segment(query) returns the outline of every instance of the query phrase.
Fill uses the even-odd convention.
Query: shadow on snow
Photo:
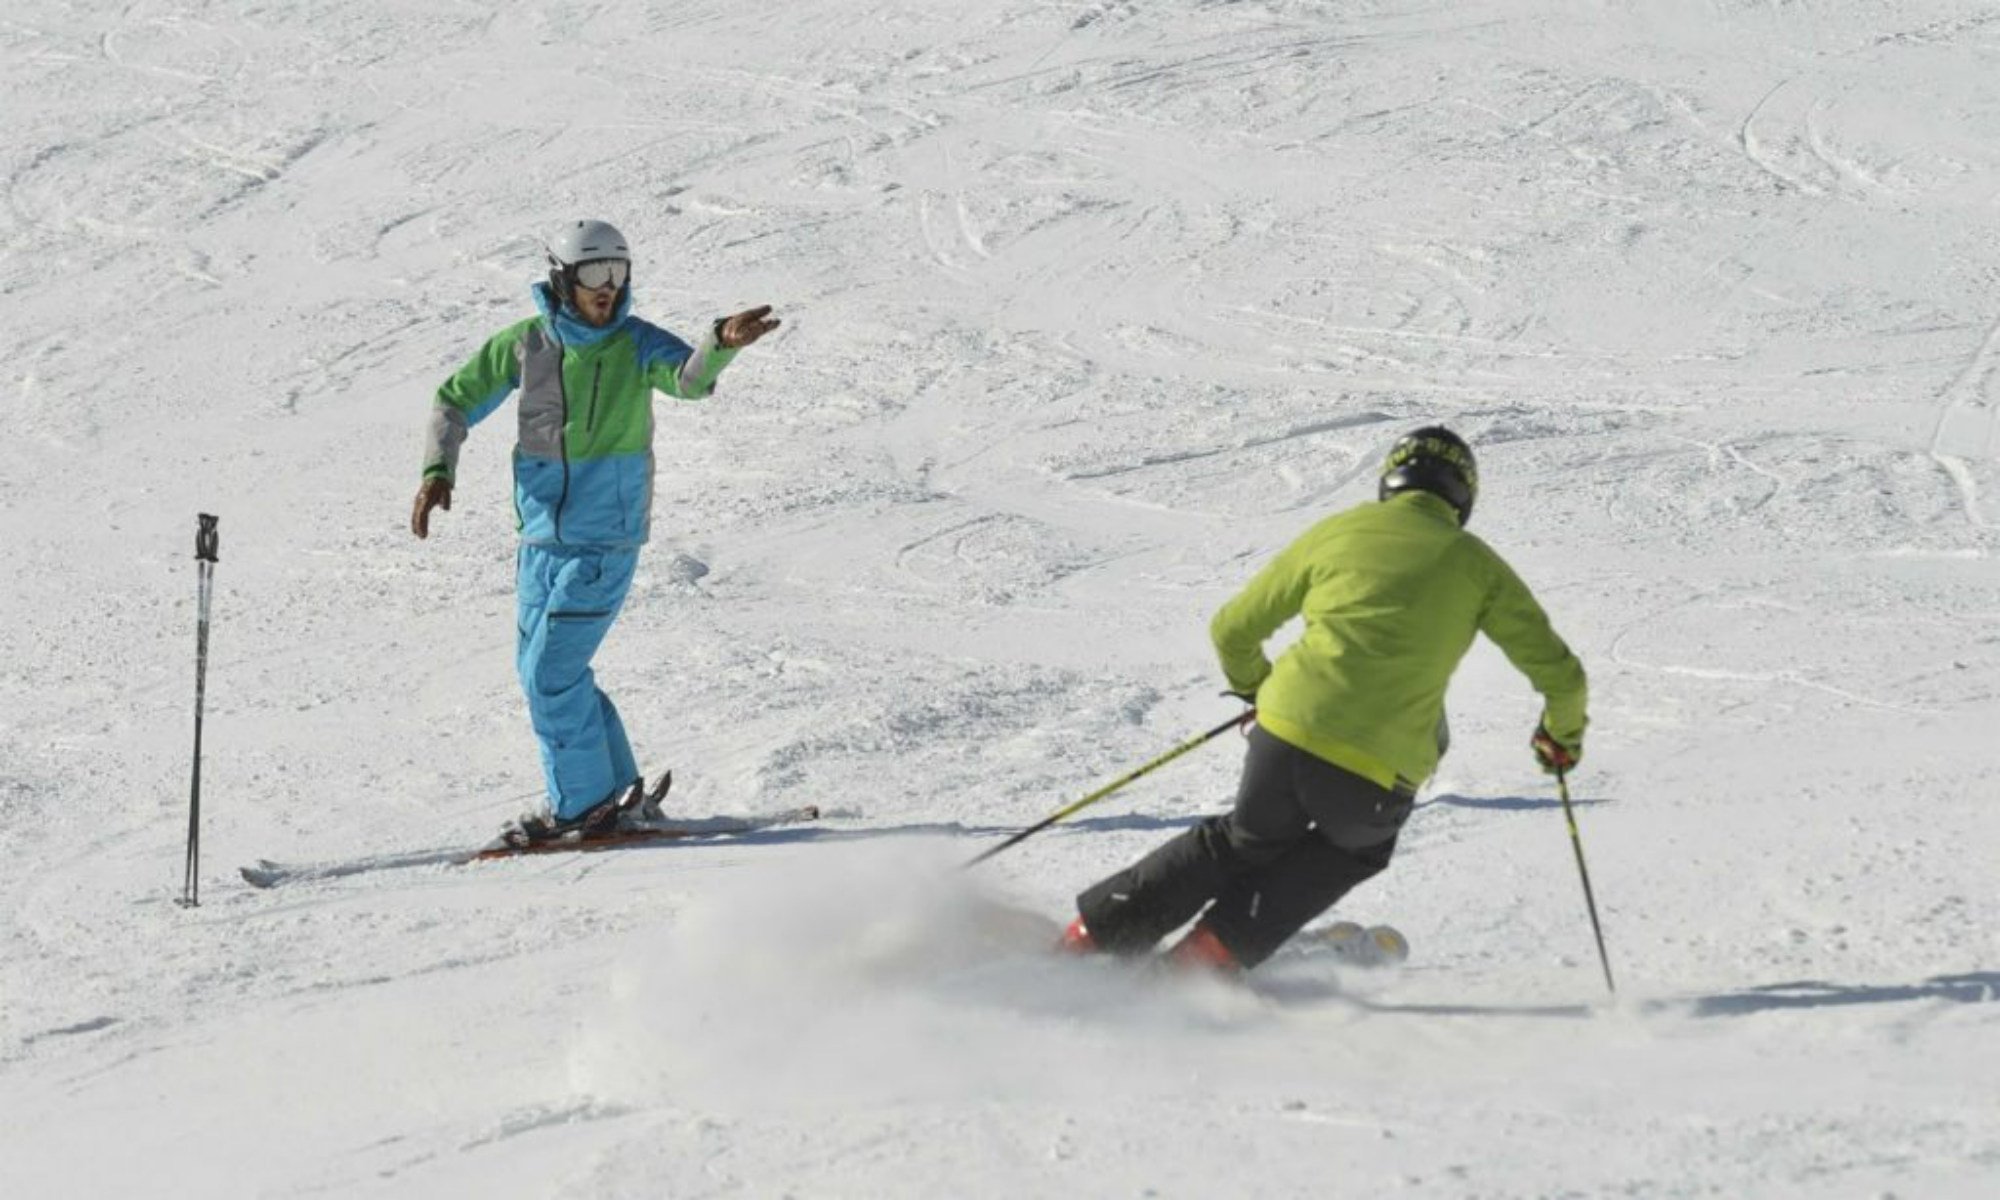
[[[1843,985],[1817,981],[1797,981],[1705,996],[1638,1001],[1637,1010],[1646,1014],[1684,1014],[1701,1018],[1748,1016],[1780,1010],[1816,1009],[1924,1001],[1970,1004],[2000,1001],[2000,972],[1974,972],[1963,974],[1934,976],[1919,983]],[[1601,1006],[1581,1004],[1555,1005],[1399,1004],[1330,990],[1323,981],[1300,979],[1260,981],[1257,990],[1277,1000],[1306,1000],[1337,996],[1366,1011],[1406,1015],[1583,1018],[1602,1012]]]
[[[979,825],[950,821],[837,829],[815,826],[790,826],[714,839],[732,844],[766,844],[868,840],[899,837],[1009,837],[1021,831],[1022,826]],[[1192,827],[1205,818],[1201,816],[1156,817],[1141,815],[1128,815],[1068,820],[1041,832],[1041,836],[1113,831],[1177,831]]]
[[[2000,999],[2000,972],[1975,972],[1966,974],[1937,976],[1912,985],[1838,985],[1813,980],[1770,985],[1740,992],[1700,997],[1689,1003],[1693,1014],[1699,1016],[1736,1016],[1782,1009],[1817,1008],[1927,1000],[1939,1000],[1958,1003],[1982,1003]]]
[[[1511,812],[1561,808],[1561,801],[1555,797],[1471,797],[1447,793],[1436,795],[1419,802],[1413,807],[1418,810],[1438,805],[1488,811],[1504,811]],[[1584,808],[1612,802],[1611,797],[1593,798],[1572,797],[1571,803],[1573,808]]]

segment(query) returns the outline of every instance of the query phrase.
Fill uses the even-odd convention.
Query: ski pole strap
[[[198,526],[195,557],[199,560],[212,563],[218,561],[219,539],[218,527],[219,517],[211,514],[198,514]]]

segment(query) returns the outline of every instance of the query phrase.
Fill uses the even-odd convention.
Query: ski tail
[[[1388,925],[1365,926],[1352,921],[1341,921],[1302,935],[1302,950],[1317,947],[1330,952],[1339,960],[1352,965],[1371,967],[1397,966],[1407,961],[1410,951],[1408,940],[1398,929]]]

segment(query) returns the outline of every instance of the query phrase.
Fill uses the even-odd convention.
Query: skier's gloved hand
[[[432,510],[438,507],[450,512],[451,505],[452,482],[442,478],[425,479],[418,492],[412,508],[411,531],[420,539],[427,538],[429,517]]]
[[[1582,747],[1580,741],[1573,745],[1565,745],[1548,732],[1545,726],[1538,726],[1531,740],[1531,747],[1538,762],[1545,773],[1554,774],[1570,770],[1580,762]]]
[[[749,346],[781,324],[779,319],[770,317],[771,305],[761,305],[716,321],[714,327],[715,338],[718,345],[727,349],[738,349]]]

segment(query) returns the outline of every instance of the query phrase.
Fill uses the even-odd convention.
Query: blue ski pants
[[[550,808],[558,819],[572,818],[641,778],[621,720],[610,698],[597,688],[590,663],[621,608],[633,580],[638,552],[524,544],[519,551],[517,574],[517,667],[544,765]]]

